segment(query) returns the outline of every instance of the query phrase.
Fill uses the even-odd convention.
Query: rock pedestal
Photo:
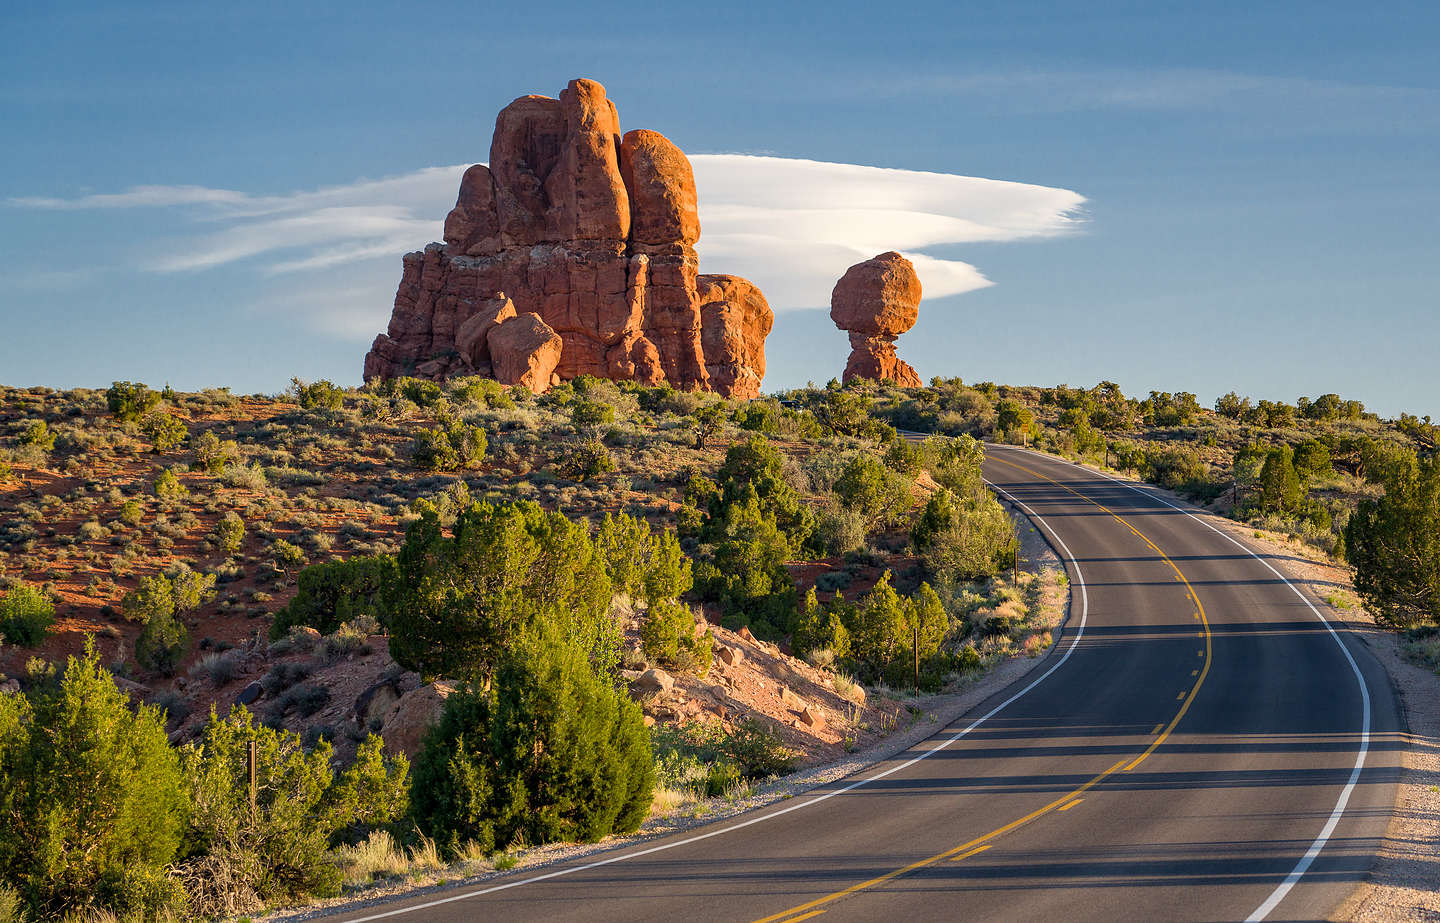
[[[701,233],[691,164],[681,150],[656,131],[640,130],[620,135],[617,110],[597,81],[572,80],[559,99],[531,95],[515,100],[498,115],[488,165],[472,165],[463,176],[456,205],[445,221],[444,241],[407,255],[388,330],[376,338],[365,360],[365,379],[410,375],[434,379],[475,374],[493,376],[525,366],[526,384],[541,392],[554,380],[586,375],[710,390],[738,399],[758,396],[764,373],[764,343],[774,316],[759,289],[739,277],[700,274],[695,246]],[[539,373],[550,357],[535,355],[539,337],[500,333],[532,314],[561,344],[550,372]]]
[[[897,356],[894,341],[916,323],[922,292],[920,282],[910,261],[897,252],[891,251],[851,266],[832,290],[831,317],[838,328],[848,331],[852,350],[843,375],[844,383],[856,377],[878,380],[892,379],[900,387],[920,387],[921,381],[914,369]]]

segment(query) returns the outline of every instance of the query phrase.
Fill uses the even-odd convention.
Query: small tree
[[[613,833],[632,833],[648,813],[655,779],[649,737],[639,706],[591,669],[584,649],[550,630],[543,630],[507,653],[488,692],[466,691],[450,696],[439,723],[431,730],[415,763],[411,800],[413,815],[420,829],[452,854],[472,843],[487,851],[505,849],[517,842],[535,845],[561,840],[595,841]]]
[[[0,635],[8,643],[29,647],[39,647],[55,620],[54,606],[48,596],[38,589],[23,583],[11,587],[0,599]]]
[[[308,384],[297,377],[292,379],[289,391],[295,401],[303,409],[340,409],[343,404],[344,391],[329,380],[322,379]]]
[[[135,655],[138,662],[147,669],[166,675],[173,675],[189,646],[189,633],[173,614],[166,613],[153,616],[146,622],[135,643]]]
[[[23,446],[34,446],[45,452],[53,450],[55,445],[56,436],[44,420],[35,420],[28,424],[18,437],[18,443]]]
[[[146,704],[134,709],[103,666],[89,639],[82,656],[70,658],[58,686],[39,686],[28,698],[0,694],[0,879],[15,885],[36,919],[57,919],[70,914],[100,912],[146,918],[184,910],[184,893],[164,869],[177,853],[189,805],[183,787],[177,755],[167,742],[164,714]]]
[[[705,449],[709,440],[719,433],[724,423],[724,406],[718,403],[714,403],[697,409],[691,416],[691,427],[696,439],[696,448]],[[757,427],[746,427],[761,432],[766,431]]]
[[[232,554],[240,550],[245,536],[245,527],[242,518],[233,511],[225,511],[217,522],[214,535],[217,544],[220,550],[226,554]]]
[[[161,395],[152,391],[144,383],[133,383],[126,381],[116,381],[106,393],[107,405],[112,415],[117,419],[123,421],[136,421],[160,403]]]
[[[1305,497],[1305,491],[1293,464],[1294,452],[1288,445],[1270,449],[1259,475],[1258,484],[1260,508],[1270,512],[1290,512],[1299,508]]]
[[[156,410],[148,413],[141,419],[139,426],[141,431],[152,443],[152,450],[156,453],[167,452],[181,445],[187,437],[188,431],[184,423],[170,414]]]
[[[339,891],[340,875],[327,850],[338,836],[391,822],[404,810],[408,765],[402,756],[390,761],[382,759],[379,739],[371,735],[360,745],[355,764],[338,778],[332,766],[333,748],[324,740],[308,751],[294,733],[259,725],[245,708],[236,705],[224,719],[213,712],[199,739],[181,749],[181,760],[195,806],[186,836],[184,872],[204,909],[211,911],[244,912],[272,902],[307,895],[329,896]],[[248,751],[253,742],[255,754],[255,804],[251,807]]]
[[[1411,469],[1398,465],[1385,481],[1385,493],[1381,498],[1362,500],[1346,526],[1346,554],[1355,568],[1355,588],[1381,621],[1404,629],[1424,623],[1440,623],[1440,462],[1432,458]]]

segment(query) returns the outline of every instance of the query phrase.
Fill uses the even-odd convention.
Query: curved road
[[[727,821],[564,864],[348,912],[346,920],[821,920],[1179,920],[1322,919],[1335,914],[1367,872],[1392,811],[1401,752],[1400,721],[1387,675],[1357,640],[1326,625],[1324,607],[1243,546],[1151,492],[1021,449],[987,445],[986,475],[996,489],[1022,506],[1065,558],[1072,583],[1072,612],[1061,637],[1039,667],[930,739],[853,777]]]

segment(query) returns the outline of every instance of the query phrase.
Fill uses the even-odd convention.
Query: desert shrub
[[[133,383],[126,381],[116,381],[106,392],[106,400],[109,411],[117,419],[123,421],[136,421],[161,402],[161,395],[152,391],[142,383]]]
[[[696,621],[694,613],[684,604],[672,599],[665,599],[650,604],[647,608],[641,624],[641,636],[642,648],[647,658],[668,668],[704,675],[712,665],[713,635],[708,629],[700,638],[695,635]]]
[[[584,438],[573,444],[568,451],[560,467],[564,474],[574,480],[583,482],[615,470],[616,464],[610,451],[601,438],[592,435]]]
[[[162,470],[153,483],[152,488],[155,495],[162,499],[172,499],[186,495],[189,491],[179,480],[171,469],[167,468]]]
[[[151,440],[153,451],[157,453],[167,452],[181,445],[187,437],[188,431],[184,423],[170,414],[156,410],[148,413],[140,420],[139,426],[141,433]]]
[[[283,661],[274,664],[260,681],[263,688],[267,695],[275,696],[287,690],[309,676],[313,671],[313,665],[300,661]]]
[[[42,590],[24,583],[19,583],[9,588],[0,598],[0,636],[8,643],[28,647],[39,647],[55,620],[54,604]]]
[[[420,430],[416,435],[412,447],[412,461],[419,468],[435,471],[447,471],[478,467],[483,461],[487,447],[487,437],[483,428],[456,422],[449,425]]]
[[[712,559],[701,562],[695,569],[695,584],[702,598],[720,603],[726,627],[748,626],[762,639],[778,639],[788,630],[790,617],[795,607],[797,592],[793,579],[784,565],[790,554],[790,543],[773,518],[762,513],[754,497],[742,503],[733,503],[725,508],[718,524],[721,540],[715,547]]]
[[[1355,568],[1355,588],[1381,622],[1397,628],[1411,628],[1428,623],[1440,623],[1440,462],[1433,458],[1421,463],[1395,467],[1387,477],[1383,497],[1362,500],[1346,526],[1345,545],[1347,556]]]
[[[855,456],[846,467],[835,484],[835,493],[846,507],[859,513],[866,521],[868,528],[882,528],[900,520],[908,510],[912,502],[908,483],[904,476],[882,464],[869,454],[862,453]]]
[[[396,578],[395,559],[388,555],[364,556],[312,565],[301,571],[297,579],[297,593],[288,605],[277,613],[270,630],[271,639],[283,638],[296,626],[312,627],[324,634],[331,633],[343,624],[362,616],[371,616],[383,626],[388,620],[387,594]]]
[[[946,489],[931,495],[912,532],[912,537],[927,572],[943,584],[992,576],[1013,563],[1018,547],[1014,522],[1002,506],[987,492],[963,501]]]
[[[168,745],[162,713],[147,704],[131,710],[128,696],[117,687],[89,641],[81,658],[71,657],[58,683],[36,686],[28,696],[0,695],[0,845],[0,879],[13,886],[34,919],[57,919],[72,914],[108,913],[146,919],[185,909],[185,896],[165,870],[179,848],[188,805],[176,752]]]
[[[861,675],[872,680],[882,679],[892,685],[899,685],[913,676],[916,654],[923,668],[921,684],[936,687],[946,664],[936,662],[949,627],[949,618],[937,594],[925,583],[908,598],[900,596],[890,584],[890,572],[886,571],[879,582],[863,598],[858,606],[845,609],[848,616],[849,660]]]
[[[189,633],[173,614],[154,615],[146,621],[135,643],[135,655],[137,662],[147,669],[172,676],[189,646]]]
[[[333,751],[326,741],[307,751],[296,734],[259,725],[244,708],[237,705],[224,719],[212,714],[199,739],[181,749],[181,760],[194,805],[185,839],[186,858],[180,870],[195,898],[196,909],[215,914],[253,911],[268,903],[310,895],[327,896],[338,892],[341,877],[327,850],[335,840],[391,822],[403,808],[408,766],[402,756],[390,761],[382,759],[379,739],[372,736],[360,745],[354,765],[337,776],[331,764]],[[256,797],[253,811],[249,803],[248,748],[253,740],[256,757]]]
[[[136,500],[128,500],[120,507],[118,518],[123,522],[130,526],[138,525],[141,521],[143,517],[143,506]]]
[[[471,842],[488,852],[505,849],[518,841],[532,846],[558,840],[593,842],[613,833],[628,833],[636,830],[650,808],[654,777],[649,738],[639,706],[592,669],[585,649],[555,631],[546,629],[509,651],[500,664],[488,692],[469,690],[450,695],[439,723],[428,734],[414,767],[411,801],[413,816],[420,830],[452,854]]]
[[[792,625],[791,646],[794,653],[802,657],[815,651],[828,650],[839,660],[848,656],[850,649],[849,633],[839,613],[833,608],[824,606],[819,602],[816,589],[812,587],[808,592]]]
[[[303,409],[324,409],[339,410],[343,404],[344,390],[328,380],[323,379],[307,384],[297,377],[292,379],[289,392],[297,404]]]
[[[471,678],[486,676],[507,649],[545,622],[554,625],[589,652],[597,668],[609,676],[618,662],[619,638],[609,615],[612,587],[603,562],[586,528],[557,513],[548,513],[531,501],[498,505],[477,502],[458,515],[450,535],[446,535],[435,510],[426,508],[409,528],[397,559],[390,619],[391,653],[401,665],[424,674]]]
[[[737,722],[729,730],[722,723],[690,721],[680,725],[658,726],[652,731],[652,745],[657,761],[657,769],[664,768],[672,781],[677,763],[692,762],[708,770],[698,775],[700,784],[695,794],[713,796],[723,794],[742,779],[760,779],[790,771],[794,767],[795,757],[771,728],[756,718],[748,717]]]
[[[581,431],[597,432],[611,425],[615,419],[615,407],[602,401],[583,398],[574,402],[570,407],[572,426]]]
[[[181,614],[194,610],[214,598],[216,579],[214,575],[197,573],[181,566],[169,572],[141,578],[138,586],[122,598],[121,609],[127,619],[147,623],[153,618]]]
[[[737,425],[743,430],[768,434],[778,434],[780,430],[780,413],[778,404],[769,400],[756,400],[748,403],[736,411],[734,418]]]
[[[1148,468],[1146,479],[1165,488],[1175,490],[1192,490],[1205,482],[1207,474],[1205,465],[1195,449],[1183,446],[1175,446],[1147,452],[1146,461]]]
[[[924,442],[921,448],[924,464],[936,482],[960,498],[970,498],[979,497],[987,493],[983,480],[982,467],[984,456],[983,444],[967,435],[956,437],[931,437]]]
[[[43,452],[54,450],[56,435],[49,430],[47,423],[43,420],[36,420],[29,423],[22,431],[18,438],[18,444],[22,446],[32,446]]]
[[[221,483],[228,487],[255,490],[262,490],[268,485],[268,479],[264,468],[257,463],[252,465],[234,464],[225,466],[217,477]]]
[[[245,536],[245,527],[242,518],[233,511],[226,511],[220,518],[217,523],[213,534],[213,538],[218,549],[225,554],[232,554],[240,550]]]
[[[191,447],[194,457],[193,468],[202,470],[212,475],[218,475],[228,466],[235,464],[239,461],[240,455],[238,444],[232,440],[221,441],[213,432],[207,431],[193,438]]]
[[[889,446],[884,456],[884,462],[887,467],[911,479],[916,478],[924,464],[924,453],[920,447],[901,439],[897,439]]]
[[[669,531],[652,532],[648,523],[624,513],[613,515],[606,513],[595,537],[596,547],[615,592],[651,603],[680,597],[690,590],[693,581],[691,563],[684,553],[675,534]]]
[[[811,540],[816,549],[826,556],[835,557],[843,556],[864,546],[868,531],[868,520],[859,510],[846,506],[823,507],[816,515],[815,530]]]

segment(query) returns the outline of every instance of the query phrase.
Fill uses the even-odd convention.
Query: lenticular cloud
[[[702,236],[698,245],[704,265],[723,268],[756,282],[775,310],[828,306],[830,290],[849,265],[887,250],[899,250],[914,262],[928,299],[957,294],[993,284],[972,264],[927,254],[929,248],[1054,237],[1077,230],[1084,197],[1070,190],[974,177],[765,156],[712,154],[691,156],[699,194]],[[164,207],[184,210],[183,224],[170,239],[158,240],[148,270],[159,272],[195,272],[247,261],[265,276],[286,278],[282,291],[292,295],[312,289],[318,294],[312,313],[317,326],[351,336],[362,314],[377,331],[388,313],[401,254],[441,237],[444,216],[453,203],[464,165],[424,168],[402,176],[281,195],[261,195],[196,186],[140,187],[121,193],[68,199],[40,198],[10,199],[11,207],[58,210]],[[323,304],[338,271],[354,280],[377,279],[372,293],[345,286],[346,306]],[[356,322],[335,323],[348,312]],[[314,283],[295,277],[314,275]]]
[[[697,249],[710,265],[721,265],[756,282],[776,309],[826,306],[834,283],[851,264],[888,250],[899,250],[914,262],[928,299],[957,294],[992,284],[970,263],[927,256],[924,249],[945,245],[1054,237],[1077,229],[1083,197],[1069,190],[965,176],[783,158],[742,155],[694,155],[692,159],[700,198],[702,237]]]

